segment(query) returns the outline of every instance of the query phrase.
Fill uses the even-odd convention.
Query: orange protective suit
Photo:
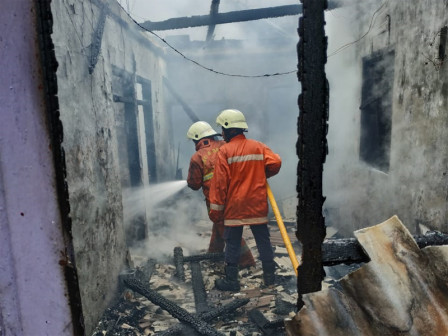
[[[190,163],[187,180],[187,184],[191,189],[196,190],[201,188],[205,197],[207,208],[209,211],[209,191],[213,175],[214,175],[214,167],[217,155],[218,152],[221,146],[225,144],[225,141],[220,141],[209,138],[203,138],[196,145],[196,151],[191,158]],[[223,237],[224,233],[224,224],[222,220],[213,221],[213,225],[211,237],[208,250],[209,253],[220,253],[224,251],[225,241]],[[243,268],[255,265],[255,261],[251,252],[244,239],[241,240],[241,253],[239,265]]]
[[[213,222],[224,220],[224,226],[236,226],[262,224],[268,223],[268,207],[266,183],[266,179],[278,173],[281,167],[281,158],[263,143],[246,138],[243,134],[239,134],[220,148],[215,165],[215,170],[209,193],[210,203],[210,210],[209,215]]]

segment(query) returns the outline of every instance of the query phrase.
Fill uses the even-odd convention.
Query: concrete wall
[[[126,267],[126,256],[127,250],[123,220],[122,182],[130,179],[122,176],[127,168],[127,162],[119,162],[127,155],[118,155],[125,145],[117,135],[123,131],[114,116],[125,113],[138,114],[137,110],[125,112],[124,103],[114,102],[114,81],[120,81],[112,69],[116,67],[127,73],[143,77],[151,82],[151,95],[153,115],[154,133],[159,180],[168,180],[174,177],[173,159],[174,155],[173,147],[166,135],[169,127],[164,109],[161,79],[164,71],[163,52],[152,39],[137,30],[135,25],[114,1],[97,1],[73,1],[64,0],[51,3],[54,25],[52,35],[59,67],[57,72],[61,118],[64,129],[63,146],[65,150],[68,186],[70,198],[75,254],[87,335],[92,331],[103,312],[117,293],[118,274]],[[146,144],[139,133],[136,150],[141,154]],[[142,176],[147,176],[148,172],[143,163],[138,161]],[[130,99],[141,99],[134,89]],[[139,185],[148,184],[148,179],[142,178]],[[137,129],[144,130],[139,123]]]
[[[338,156],[338,160],[330,158],[330,163],[325,167],[328,206],[336,210],[332,221],[337,222],[343,232],[348,234],[356,229],[376,224],[395,214],[399,216],[413,233],[419,233],[422,224],[431,229],[448,231],[448,148],[447,144],[448,130],[448,82],[447,61],[439,59],[440,33],[442,28],[448,24],[446,1],[391,1],[382,6],[380,1],[369,1],[358,4],[356,17],[363,20],[357,27],[353,26],[355,38],[368,31],[365,37],[352,46],[353,80],[349,78],[350,72],[331,78],[330,124],[329,144],[336,142],[335,138],[344,138],[344,142],[338,142],[341,148],[330,148],[330,155]],[[385,171],[378,170],[360,160],[361,114],[359,107],[361,103],[362,71],[361,60],[384,50],[393,50],[395,55],[393,62],[390,161],[389,169]],[[355,98],[356,103],[348,107],[337,101],[336,93],[343,96],[341,86],[351,90],[349,99]],[[445,54],[448,49],[442,44]],[[346,131],[344,135],[335,134]],[[346,64],[346,70],[352,65]],[[356,83],[350,87],[349,82]],[[337,120],[345,120],[342,124]]]

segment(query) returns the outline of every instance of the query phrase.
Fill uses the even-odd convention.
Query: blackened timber
[[[172,18],[164,21],[156,22],[147,21],[141,24],[142,27],[151,31],[155,31],[177,29],[204,26],[209,26],[237,22],[241,22],[257,20],[278,17],[297,15],[302,13],[302,5],[287,5],[283,6],[274,7],[235,11],[224,13],[217,13],[214,15],[202,15],[187,17]]]
[[[197,261],[208,260],[219,261],[224,260],[224,253],[204,253],[204,254],[189,256],[185,256],[184,258],[184,262],[192,262]]]
[[[184,282],[185,280],[184,261],[183,251],[181,247],[175,247],[174,250],[174,258],[173,256],[174,265],[176,269],[175,276],[180,280]]]
[[[221,0],[212,0],[210,11],[210,17],[215,17],[218,12],[220,1]],[[210,24],[212,25],[209,25],[206,37],[206,41],[210,41],[212,39],[216,25],[214,24]]]
[[[297,46],[299,68],[298,75],[302,91],[298,98],[299,111],[298,126],[298,140],[296,146],[297,153],[299,160],[297,171],[298,178],[297,183],[298,203],[297,210],[297,228],[296,235],[302,245],[302,261],[298,269],[297,285],[299,297],[298,306],[304,304],[300,295],[321,290],[321,283],[325,275],[322,262],[322,243],[326,234],[325,223],[322,211],[324,200],[322,193],[322,185],[323,165],[325,161],[327,152],[327,143],[326,136],[328,116],[328,86],[325,71],[327,39],[324,31],[325,20],[323,15],[328,1],[302,0],[303,8],[303,14],[299,19],[299,42]]]
[[[191,279],[194,296],[196,311],[198,313],[207,312],[209,309],[207,302],[207,294],[205,288],[204,282],[202,276],[201,268],[199,262],[190,262],[191,274]]]
[[[165,86],[182,107],[187,114],[191,120],[192,122],[196,122],[200,120],[190,107],[185,102],[180,96],[167,79],[164,76],[163,81],[163,82]]]
[[[322,246],[322,262],[324,266],[331,266],[339,264],[348,264],[368,262],[370,261],[370,259],[359,243],[355,238],[346,238],[342,239],[329,239],[325,241]],[[414,235],[413,237],[419,248],[423,248],[430,246],[448,245],[448,235],[437,231],[429,231],[423,235]]]
[[[446,234],[436,231],[429,231],[422,235],[417,235],[413,237],[420,248],[423,248],[427,246],[442,245],[448,245],[448,234]]]
[[[156,261],[156,260],[150,258],[147,261],[143,266],[139,267],[136,268],[135,277],[141,281],[144,282],[149,282],[152,275],[155,269]]]
[[[247,304],[251,299],[245,298],[243,299],[236,299],[224,305],[198,315],[199,318],[207,322],[209,322],[216,318],[220,317],[235,311],[237,309]],[[164,336],[183,335],[190,334],[186,332],[186,329],[191,329],[187,325],[179,324],[157,334],[159,336]]]
[[[144,296],[149,299],[152,303],[157,305],[161,308],[169,313],[178,320],[187,324],[202,335],[211,336],[225,336],[216,330],[211,326],[203,320],[190,314],[189,312],[156,292],[145,285],[140,281],[135,278],[130,277],[123,280],[126,286]]]
[[[325,241],[322,246],[322,262],[324,266],[331,266],[344,263],[345,264],[351,264],[355,263],[368,262],[370,259],[365,253],[358,241],[354,238],[348,238],[344,239],[330,239]]]

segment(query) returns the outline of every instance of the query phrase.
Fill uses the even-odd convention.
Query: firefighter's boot
[[[238,279],[238,267],[235,265],[226,265],[225,267],[225,271],[226,277],[223,279],[219,279],[215,280],[215,286],[218,290],[225,291],[232,291],[236,292],[240,290],[240,285]]]
[[[264,284],[267,286],[273,285],[275,282],[275,262],[273,261],[262,261],[263,274]]]

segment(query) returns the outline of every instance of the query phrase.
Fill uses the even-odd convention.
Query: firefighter
[[[194,141],[196,151],[191,158],[190,163],[187,180],[188,186],[194,190],[202,189],[206,202],[207,210],[209,210],[209,190],[214,170],[214,165],[219,148],[226,142],[215,138],[219,135],[207,122],[199,121],[190,126],[186,136]],[[224,224],[222,220],[213,222],[212,232],[208,250],[209,253],[222,253],[224,250],[225,242],[223,237],[224,233]],[[244,239],[241,239],[241,254],[238,265],[242,268],[246,268],[251,266],[255,266],[255,261],[251,252]]]
[[[268,208],[266,179],[278,173],[281,166],[281,158],[263,143],[246,138],[244,134],[248,129],[245,117],[242,112],[234,109],[226,109],[219,114],[216,121],[222,128],[222,134],[226,143],[220,149],[215,164],[214,176],[210,189],[210,218],[215,222],[224,220],[225,230],[224,234],[225,244],[225,278],[216,280],[214,285],[218,290],[229,291],[240,291],[240,285],[238,279],[238,259],[242,234],[244,225],[249,225],[254,236],[262,265],[264,284],[268,286],[275,283],[275,270],[274,255],[268,227]]]

